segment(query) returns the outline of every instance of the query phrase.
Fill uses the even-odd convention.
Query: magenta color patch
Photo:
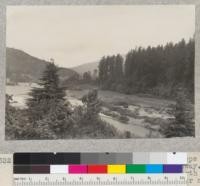
[[[73,174],[86,173],[87,173],[87,165],[69,165],[69,173]]]

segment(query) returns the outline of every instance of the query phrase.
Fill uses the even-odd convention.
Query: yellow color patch
[[[108,165],[108,174],[122,174],[126,173],[126,165]]]

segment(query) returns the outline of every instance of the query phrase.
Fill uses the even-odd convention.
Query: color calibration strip
[[[187,153],[123,153],[56,153],[58,154],[50,153],[15,153],[14,156],[14,174],[131,174],[148,173],[152,174],[173,173],[183,173],[183,167],[187,162]]]
[[[130,173],[134,174],[139,173],[157,174],[166,173],[183,173],[183,165],[158,165],[150,164],[146,165],[132,164],[129,164],[125,165],[15,165],[14,168],[14,174],[126,174]]]

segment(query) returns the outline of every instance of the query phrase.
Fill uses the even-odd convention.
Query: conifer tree
[[[59,103],[60,101],[64,101],[65,93],[65,91],[60,85],[58,73],[58,68],[54,63],[52,59],[51,61],[46,67],[38,84],[39,85],[38,87],[34,87],[29,94],[30,98],[27,100],[27,104],[29,113],[29,120],[30,118],[32,122],[42,119],[44,115],[48,113],[52,106]]]
[[[90,91],[87,95],[83,96],[82,101],[86,107],[86,112],[85,117],[86,121],[90,122],[93,121],[97,121],[98,117],[99,119],[99,114],[101,110],[101,102],[98,98],[98,92],[95,88],[95,90]]]
[[[195,131],[194,120],[193,122],[194,116],[194,108],[190,108],[193,107],[193,106],[188,98],[188,97],[183,89],[179,90],[178,94],[177,92],[176,104],[174,112],[175,117],[175,121],[169,124],[169,126],[165,126],[164,133],[165,136],[168,137],[177,137],[190,136],[194,136]]]

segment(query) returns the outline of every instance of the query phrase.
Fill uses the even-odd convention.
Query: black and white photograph
[[[195,137],[194,87],[195,51],[195,5],[189,5],[70,5],[57,6],[53,5],[19,6],[7,6],[6,11],[6,93],[5,98],[6,102],[5,115],[5,140],[37,140],[78,139],[121,139]]]

